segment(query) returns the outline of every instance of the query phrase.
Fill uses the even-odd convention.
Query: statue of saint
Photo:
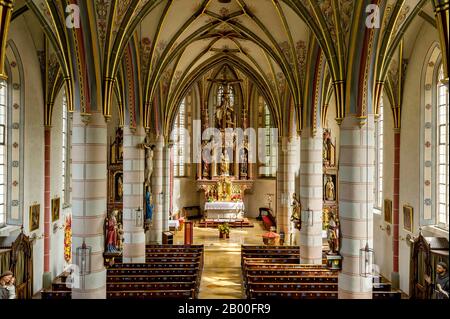
[[[220,170],[221,176],[229,176],[230,166],[228,155],[224,153],[222,153],[221,159]]]
[[[117,232],[118,228],[117,223],[117,216],[118,210],[117,212],[116,210],[111,212],[110,217],[106,219],[106,252],[111,253],[116,253],[118,252],[117,245]]]
[[[327,180],[325,187],[325,196],[326,200],[330,201],[334,201],[335,199],[335,197],[334,184],[331,176],[329,176],[328,175]]]
[[[241,161],[240,159],[241,165],[241,175],[243,176],[247,176],[248,172],[248,158],[246,150],[244,150],[241,154]]]
[[[143,144],[141,144],[143,148],[144,148],[146,152],[145,156],[146,160],[145,169],[145,180],[144,184],[147,188],[151,188],[151,178],[153,173],[154,165],[153,166],[154,151],[155,145],[151,145],[147,140],[147,136]]]
[[[123,226],[120,222],[118,225],[117,232],[117,241],[116,246],[118,251],[122,251],[123,250],[124,234]]]
[[[234,126],[234,111],[232,107],[231,106],[229,93],[227,88],[226,88],[223,93],[221,99],[221,104],[217,107],[216,112],[216,116],[217,126],[222,129],[235,127]]]
[[[330,214],[327,232],[327,239],[329,246],[329,250],[328,254],[333,255],[337,254],[339,250],[339,227],[337,219],[335,216],[335,213],[331,212]]]
[[[147,223],[151,222],[153,214],[154,205],[153,204],[153,197],[149,190],[147,190],[145,195],[146,209],[146,221]]]
[[[292,211],[291,222],[294,222],[295,226],[296,229],[301,230],[302,224],[301,215],[302,207],[301,203],[296,194],[295,192],[293,195]]]

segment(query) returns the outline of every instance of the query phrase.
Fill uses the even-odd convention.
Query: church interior
[[[412,299],[448,299],[449,145],[449,0],[59,0],[0,0],[0,266],[0,299]]]

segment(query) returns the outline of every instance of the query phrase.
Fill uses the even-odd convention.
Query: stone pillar
[[[292,209],[291,205],[292,201],[292,196],[295,192],[296,160],[298,157],[298,150],[296,146],[296,139],[292,137],[283,137],[279,143],[277,181],[277,211],[276,215],[277,223],[277,232],[279,233],[283,232],[285,235],[285,245],[290,245],[294,243],[296,230],[291,222]]]
[[[399,202],[400,180],[400,128],[395,129],[394,136],[394,167],[393,190],[393,271],[391,275],[391,279],[393,288],[399,288],[399,284],[400,280],[399,275],[399,225],[400,215]]]
[[[168,226],[170,207],[170,191],[171,169],[171,165],[170,161],[172,145],[168,145],[164,147],[163,152],[164,153],[163,160],[164,173],[163,176],[163,206],[162,227],[163,231],[169,231],[169,224]]]
[[[160,135],[157,140],[155,149],[154,150],[154,169],[152,177],[152,194],[154,206],[152,226],[151,227],[148,240],[151,243],[162,243],[163,221],[163,213],[164,201],[161,197],[161,193],[163,193],[164,189],[163,181],[164,179],[164,138]]]
[[[129,127],[125,126],[123,130],[123,218],[124,236],[123,259],[123,263],[145,263],[145,233],[142,225],[136,225],[135,212],[137,209],[141,209],[143,215],[144,207],[144,197],[143,193],[145,157],[145,151],[140,145],[145,141],[145,130],[141,127],[137,128],[135,132],[131,131]]]
[[[85,276],[85,285],[72,288],[72,299],[106,299],[106,273],[103,256],[104,246],[104,223],[107,212],[107,130],[104,116],[100,113],[94,113],[89,116],[82,115],[75,111],[73,119],[72,154],[73,194],[72,221],[72,242],[73,262],[77,262],[77,248],[81,247],[84,241],[92,249],[91,262],[91,273]]]
[[[303,222],[300,234],[300,251],[301,263],[306,264],[322,264],[322,218],[323,196],[323,161],[322,152],[323,144],[321,135],[312,136],[310,128],[302,131],[301,144],[301,154],[300,189],[300,197],[303,212],[302,217]],[[307,214],[312,214],[312,221],[306,221]],[[310,209],[311,213],[308,212]]]
[[[340,252],[343,257],[343,268],[339,276],[339,299],[372,299],[372,277],[361,277],[360,272],[360,249],[365,248],[367,241],[370,248],[373,248],[373,184],[374,162],[374,118],[371,114],[364,125],[360,127],[360,120],[353,116],[349,116],[344,119],[340,128],[340,139],[339,210],[341,229],[341,248]]]
[[[44,289],[49,288],[51,284],[50,255],[50,249],[51,215],[51,126],[46,126],[44,130],[44,177],[45,181],[44,186],[44,264],[43,287]]]

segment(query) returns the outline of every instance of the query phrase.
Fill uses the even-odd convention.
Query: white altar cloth
[[[175,230],[178,230],[180,226],[180,224],[179,220],[169,220],[168,223],[169,228],[175,228]]]
[[[206,202],[205,205],[206,218],[211,219],[238,219],[243,218],[243,214],[245,209],[245,206],[243,202]]]

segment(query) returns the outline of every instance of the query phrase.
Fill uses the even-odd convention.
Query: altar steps
[[[216,228],[221,224],[226,223],[232,228],[253,228],[254,224],[249,221],[250,220],[245,219],[241,221],[231,221],[231,222],[223,220],[203,220],[199,222],[196,226],[200,228]]]

